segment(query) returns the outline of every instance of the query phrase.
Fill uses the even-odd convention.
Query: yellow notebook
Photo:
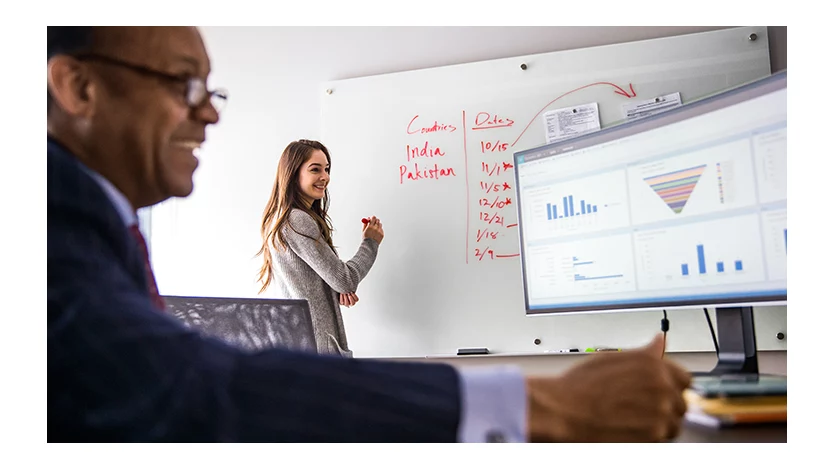
[[[705,398],[693,391],[688,389],[684,391],[684,398],[686,399],[689,411],[699,411],[703,413],[714,415],[723,415],[746,414],[744,415],[771,413],[787,413],[787,396],[766,396],[744,397],[727,397]]]

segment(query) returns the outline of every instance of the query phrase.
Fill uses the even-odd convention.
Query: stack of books
[[[705,376],[695,377],[689,389],[685,390],[684,396],[689,406],[685,417],[688,421],[709,426],[722,427],[749,424],[787,422],[787,380],[786,376],[755,375],[753,376]]]

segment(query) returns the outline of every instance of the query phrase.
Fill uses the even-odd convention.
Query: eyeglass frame
[[[199,77],[178,75],[171,74],[133,63],[104,55],[93,53],[85,53],[71,56],[78,60],[83,61],[88,60],[97,61],[116,66],[120,66],[141,74],[157,77],[170,81],[186,85],[185,98],[186,105],[193,109],[201,107],[214,96],[222,99],[223,106],[219,108],[212,103],[216,112],[220,113],[225,106],[228,100],[228,92],[222,88],[218,88],[214,90],[209,90],[205,81]],[[203,96],[199,98],[194,96],[196,93]]]

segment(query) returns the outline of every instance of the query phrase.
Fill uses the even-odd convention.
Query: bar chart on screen
[[[629,222],[625,171],[614,171],[588,177],[567,184],[557,182],[549,183],[527,190],[526,205],[521,209],[527,212],[533,222],[525,235],[531,241],[536,241],[565,236],[583,234],[627,226]]]
[[[531,275],[531,291],[536,299],[572,296],[593,293],[608,293],[630,291],[636,288],[632,258],[631,238],[627,233],[619,235],[584,239],[575,241],[538,246],[534,248],[539,256],[527,268]]]
[[[756,213],[650,230],[637,231],[634,238],[638,285],[640,289],[659,289],[664,288],[723,285],[731,283],[758,282],[766,279],[761,243],[751,243],[750,240],[760,240]]]

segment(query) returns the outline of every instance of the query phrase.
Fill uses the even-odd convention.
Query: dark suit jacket
[[[455,441],[461,411],[458,373],[450,366],[347,359],[276,350],[248,353],[190,331],[174,318],[154,308],[149,298],[139,249],[101,187],[83,169],[77,159],[55,141],[48,141],[48,441],[323,441],[327,442],[362,441]]]

